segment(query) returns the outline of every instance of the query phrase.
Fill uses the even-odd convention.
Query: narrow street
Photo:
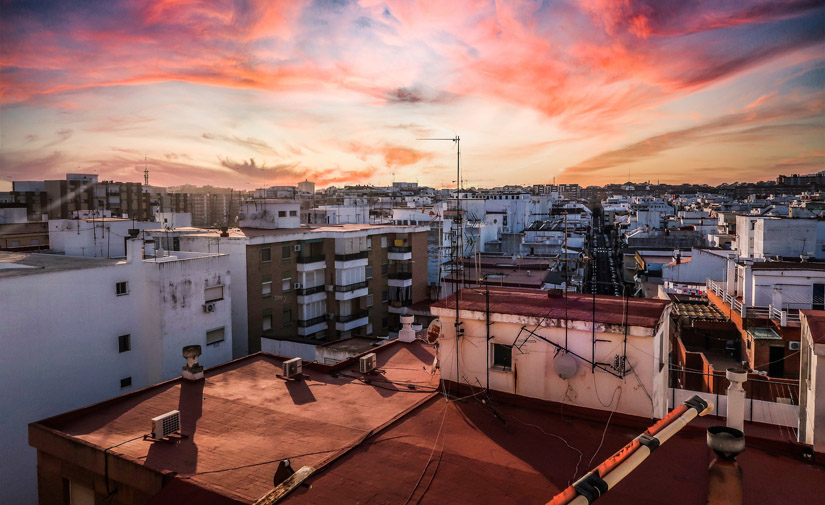
[[[608,246],[608,236],[602,233],[603,227],[602,219],[598,218],[596,226],[593,226],[591,240],[593,245],[589,285],[591,293],[619,296],[621,295],[622,286],[620,269],[616,264]]]

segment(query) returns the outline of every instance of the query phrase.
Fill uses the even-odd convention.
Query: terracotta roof
[[[94,446],[101,450],[150,432],[152,418],[175,409],[180,410],[182,431],[187,437],[176,443],[153,443],[139,438],[109,451],[111,455],[125,458],[160,472],[175,472],[178,477],[204,488],[244,502],[253,502],[273,489],[273,474],[279,460],[289,458],[294,469],[306,465],[317,466],[359,442],[368,434],[395,419],[431,395],[439,380],[438,374],[430,374],[435,350],[419,343],[405,344],[396,341],[376,349],[378,364],[386,373],[374,376],[370,385],[359,381],[358,364],[351,362],[334,376],[329,372],[338,368],[304,364],[304,372],[310,378],[303,381],[288,381],[280,378],[282,358],[260,353],[207,370],[205,381],[193,382],[177,379],[37,423]],[[421,386],[414,390],[398,383],[414,383]]]
[[[815,344],[825,344],[825,311],[819,310],[803,310],[801,311],[804,316]]]
[[[594,299],[593,295],[569,293],[566,302],[564,297],[552,298],[548,297],[548,291],[520,288],[495,287],[490,286],[490,311],[497,313],[530,316],[542,318],[590,321],[594,318],[593,303]],[[625,320],[625,309],[627,301],[627,320],[631,326],[655,327],[665,309],[671,301],[653,299],[627,298],[603,295],[595,295],[595,322],[610,324],[623,324]],[[460,293],[460,309],[483,312],[486,308],[484,291],[464,289]],[[432,307],[455,309],[455,294],[435,303]]]

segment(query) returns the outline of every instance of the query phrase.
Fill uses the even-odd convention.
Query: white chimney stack
[[[402,324],[402,328],[399,332],[398,337],[399,341],[407,343],[413,342],[415,339],[415,331],[410,327],[414,321],[414,316],[408,315],[403,315],[400,317],[400,321]]]
[[[743,432],[744,428],[745,392],[742,385],[747,381],[747,371],[742,369],[728,368],[726,372],[726,376],[730,383],[727,392],[727,426]]]
[[[137,238],[133,238],[126,241],[126,252],[127,262],[132,262],[136,260],[141,261],[144,259],[143,252],[143,241]]]

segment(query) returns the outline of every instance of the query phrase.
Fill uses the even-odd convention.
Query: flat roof
[[[272,490],[274,470],[281,459],[290,459],[294,469],[307,465],[317,467],[346,450],[431,396],[439,383],[439,375],[432,370],[434,349],[419,342],[408,344],[394,341],[375,349],[381,374],[369,375],[370,383],[361,382],[357,359],[333,367],[304,363],[303,372],[309,377],[301,381],[280,379],[284,358],[259,353],[207,370],[205,381],[190,382],[180,378],[32,424],[56,430],[64,437],[94,446],[100,451],[130,439],[137,438],[108,452],[161,473],[174,472],[180,479],[245,502],[253,502]],[[176,443],[150,442],[139,437],[151,431],[151,419],[172,410],[180,410],[182,433],[187,436]]]
[[[476,505],[483,504],[544,505],[555,495],[639,435],[653,421],[634,417],[636,426],[615,416],[607,425],[604,418],[570,415],[568,408],[559,405],[521,406],[499,400],[496,393],[483,404],[477,398],[448,402],[437,396],[305,481],[312,487],[299,487],[279,503],[287,505],[311,505],[329,503],[393,504],[416,503],[423,505]],[[609,492],[598,498],[605,505],[645,504],[693,505],[707,502],[708,466],[713,456],[706,444],[705,418],[697,419],[680,431]],[[825,469],[793,457],[760,448],[753,437],[737,460],[744,470],[742,503],[804,503],[825,493]],[[757,435],[756,425],[747,424],[745,437]],[[724,420],[713,419],[711,424],[724,424]],[[769,427],[778,434],[781,429]]]
[[[600,323],[615,324],[623,324],[625,320],[625,310],[627,306],[627,322],[632,326],[655,327],[665,309],[672,302],[665,300],[634,298],[626,298],[603,295],[591,295],[576,293],[568,293],[566,298],[563,296],[552,298],[548,296],[548,291],[533,289],[490,286],[490,311],[496,313],[531,316],[541,318],[589,321],[594,319],[593,303],[595,298],[595,321]],[[464,289],[459,292],[461,309],[482,312],[486,310],[485,293],[476,290]],[[455,293],[433,304],[433,307],[455,310]]]
[[[806,320],[812,337],[815,343],[820,344],[825,344],[825,311],[821,310],[801,310],[802,314],[804,314]]]
[[[106,267],[120,263],[123,259],[115,259],[69,256],[52,254],[34,253],[0,251],[0,278],[27,275],[82,269]]]

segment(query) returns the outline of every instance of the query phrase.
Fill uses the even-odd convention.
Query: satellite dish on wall
[[[442,332],[442,326],[439,319],[435,319],[428,325],[427,335],[426,339],[429,344],[435,344],[440,336]]]
[[[562,379],[566,380],[575,376],[578,371],[578,362],[575,357],[565,352],[561,352],[554,358],[554,370]]]

